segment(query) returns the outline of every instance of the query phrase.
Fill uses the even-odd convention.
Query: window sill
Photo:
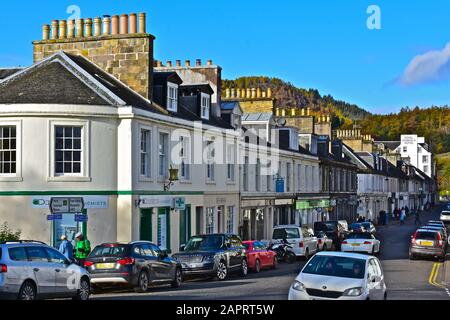
[[[146,182],[151,183],[155,181],[152,179],[153,178],[143,176],[140,176],[139,181],[140,182]]]
[[[1,176],[0,174],[0,182],[21,182],[23,181],[23,177],[15,176]]]
[[[87,177],[67,176],[56,176],[54,177],[47,177],[47,182],[91,182],[92,180],[92,178],[91,177]]]
[[[216,182],[214,181],[206,181],[206,184],[209,185],[216,185]]]
[[[188,179],[190,180],[184,180],[180,179],[178,182],[181,184],[192,184],[192,180]]]
[[[236,185],[236,181],[228,180],[227,183],[227,185]]]

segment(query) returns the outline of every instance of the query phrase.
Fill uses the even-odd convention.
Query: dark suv
[[[127,244],[115,243],[109,243],[100,245],[95,248],[85,261],[84,266],[88,270],[91,277],[91,282],[94,287],[100,287],[122,285],[134,288],[136,292],[142,293],[147,291],[150,285],[169,283],[175,288],[179,287],[182,282],[182,271],[181,264],[168,256],[168,252],[160,249],[158,246],[150,242],[141,241]]]
[[[172,256],[182,264],[183,276],[202,277],[211,276],[216,278],[221,281],[226,280],[230,272],[239,272],[242,276],[246,276],[248,272],[248,268],[246,250],[239,236],[231,234],[211,234],[207,235],[201,235],[192,237],[186,245],[180,249],[181,253]]]

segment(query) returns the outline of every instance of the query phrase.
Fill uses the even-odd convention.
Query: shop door
[[[152,241],[152,214],[153,210],[151,209],[141,209],[140,228],[140,240],[147,241]]]
[[[180,230],[179,234],[180,234],[179,242],[180,246],[183,245],[187,244],[188,241],[191,235],[191,209],[188,205],[185,210],[180,211],[180,220],[179,224],[180,226]]]
[[[157,243],[160,248],[164,250],[168,249],[169,251],[170,249],[170,208],[162,208],[158,209],[158,229],[157,227],[158,232]]]
[[[75,214],[62,214],[62,220],[57,220],[53,222],[53,232],[52,237],[53,241],[53,246],[58,249],[61,242],[61,238],[63,235],[67,236],[68,241],[75,245],[75,236],[78,232],[82,232],[86,238],[87,236],[87,223],[79,222],[75,222]],[[87,215],[87,210],[83,210],[83,214]]]

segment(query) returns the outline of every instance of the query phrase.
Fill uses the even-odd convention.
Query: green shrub
[[[21,232],[20,230],[14,231],[10,229],[7,222],[4,222],[0,227],[0,244],[1,242],[10,241],[15,241],[19,240],[21,236]]]

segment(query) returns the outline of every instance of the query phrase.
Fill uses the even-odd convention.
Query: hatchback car
[[[0,244],[0,298],[6,298],[24,300],[31,300],[49,298],[72,298],[78,300],[88,300],[90,293],[90,276],[86,270],[74,264],[63,255],[53,248],[41,242],[33,241],[17,241],[15,242],[4,242]]]
[[[294,225],[281,225],[275,227],[273,231],[272,241],[274,242],[283,240],[287,240],[290,245],[292,245],[294,253],[298,257],[305,257],[305,259],[309,259],[310,256],[318,252],[318,240],[315,236],[313,230],[307,227],[301,227]]]
[[[121,286],[133,287],[136,292],[141,293],[148,291],[150,285],[169,284],[175,288],[180,287],[182,283],[182,268],[180,263],[168,256],[168,252],[160,249],[158,246],[150,242],[142,241],[127,244],[115,243],[108,243],[102,244],[96,247],[87,258],[84,265],[91,275],[91,281],[94,287]]]
[[[311,259],[305,266],[296,278],[289,290],[289,300],[382,300],[387,298],[387,290],[385,282],[383,270],[380,262],[376,257],[351,253],[337,252],[320,252]]]
[[[275,269],[278,263],[277,257],[275,252],[271,250],[268,250],[267,245],[261,242],[257,241],[244,241],[243,244],[247,251],[248,267],[249,269],[258,273],[264,268],[268,268]]]
[[[445,210],[443,211],[442,211],[440,216],[440,220],[446,224],[450,224],[450,210]]]
[[[409,258],[412,260],[419,256],[424,256],[437,258],[441,261],[444,261],[446,256],[446,243],[443,238],[442,232],[438,230],[426,229],[418,229],[411,238],[410,246],[409,251]]]
[[[380,253],[380,241],[375,238],[374,235],[368,232],[356,232],[348,235],[346,239],[342,242],[341,247],[341,251],[346,252],[361,252],[369,254],[376,254]]]
[[[242,276],[246,276],[248,272],[247,252],[239,236],[232,234],[210,234],[191,237],[187,244],[179,249],[183,252],[172,255],[173,257],[182,264],[183,274],[187,277],[214,277],[221,281],[226,280],[231,272],[238,272]]]

